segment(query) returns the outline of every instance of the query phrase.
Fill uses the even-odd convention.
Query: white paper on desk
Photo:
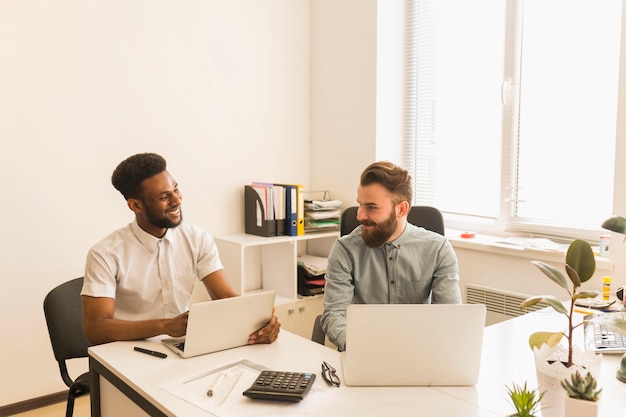
[[[545,238],[510,237],[507,237],[493,242],[497,245],[510,247],[514,249],[519,249],[521,250],[525,248],[554,251],[559,251],[567,248],[567,246],[555,242],[549,239]]]
[[[206,371],[187,376],[161,385],[161,388],[198,407],[218,417],[234,416],[249,417],[269,415],[290,415],[296,413],[300,403],[253,400],[241,394],[251,386],[261,371],[269,368],[244,359],[239,361]],[[242,372],[241,376],[230,393],[220,405],[216,397],[208,397],[207,392],[219,373]]]

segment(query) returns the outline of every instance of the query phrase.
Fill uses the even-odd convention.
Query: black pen
[[[135,346],[134,349],[136,351],[147,354],[153,356],[161,358],[166,358],[167,356],[168,355],[161,352],[150,350]]]

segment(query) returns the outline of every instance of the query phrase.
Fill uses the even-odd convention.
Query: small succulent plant
[[[510,386],[506,386],[507,393],[510,398],[511,402],[516,410],[515,416],[520,417],[533,417],[535,413],[539,411],[540,406],[540,402],[544,394],[539,392],[539,390],[527,387],[527,383],[526,382],[522,385],[514,383]]]
[[[566,379],[561,381],[561,385],[566,391],[568,396],[572,398],[595,402],[598,401],[599,395],[602,389],[597,389],[597,381],[589,371],[584,377],[577,371],[571,375],[570,380]]]

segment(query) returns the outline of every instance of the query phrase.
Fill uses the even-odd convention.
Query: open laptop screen
[[[385,386],[467,386],[476,384],[479,376],[486,309],[483,304],[355,304],[347,307],[346,349],[343,354],[344,377],[347,385]]]

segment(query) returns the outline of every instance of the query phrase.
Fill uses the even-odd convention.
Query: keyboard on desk
[[[255,399],[290,401],[300,401],[310,389],[315,379],[315,374],[294,372],[272,371],[262,371],[250,388],[243,392],[243,395]]]
[[[622,311],[617,311],[615,312],[608,312],[585,316],[584,327],[585,334],[584,332],[585,347],[589,350],[593,350],[598,353],[626,353],[626,337],[617,332],[610,329],[598,323],[594,323],[589,321],[591,317],[600,315],[604,316],[609,315],[615,316],[626,320],[626,312]]]

